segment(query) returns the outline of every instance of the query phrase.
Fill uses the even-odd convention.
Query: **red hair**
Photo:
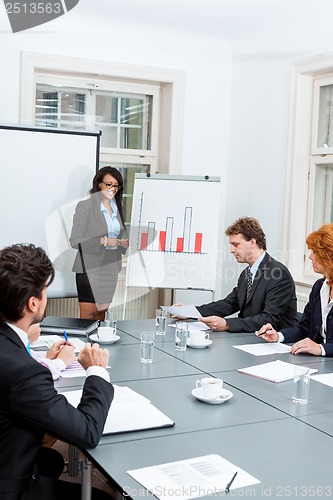
[[[306,239],[306,243],[308,247],[317,257],[320,264],[324,267],[327,274],[325,276],[328,281],[329,285],[333,286],[333,224],[325,224],[315,231],[308,235]]]

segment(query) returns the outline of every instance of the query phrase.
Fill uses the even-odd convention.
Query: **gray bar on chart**
[[[174,217],[167,217],[166,220],[166,240],[165,251],[170,251],[172,250],[172,246],[173,230]]]
[[[185,207],[184,218],[184,227],[183,231],[184,247],[183,247],[185,252],[189,252],[190,250],[190,236],[192,217],[192,207]]]
[[[147,248],[150,250],[154,250],[155,232],[155,222],[148,222],[148,233],[147,244]]]

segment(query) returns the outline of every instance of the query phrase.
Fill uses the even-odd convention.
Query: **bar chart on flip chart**
[[[127,285],[167,288],[188,288],[210,290],[215,290],[216,268],[216,258],[219,223],[220,178],[215,177],[173,176],[136,174],[134,188],[130,236],[130,245],[127,270]]]

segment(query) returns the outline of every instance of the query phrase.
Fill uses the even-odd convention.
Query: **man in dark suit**
[[[80,403],[77,408],[72,407],[63,395],[59,394],[54,387],[51,372],[30,356],[27,331],[32,324],[40,322],[43,318],[47,301],[46,292],[54,277],[53,266],[43,249],[29,244],[18,244],[0,250],[0,500],[56,500],[64,496],[80,500],[80,485],[48,477],[40,476],[37,464],[41,445],[45,434],[50,435],[81,448],[95,447],[100,440],[114,392],[106,369],[109,357],[107,350],[99,348],[98,343],[91,346],[88,342],[80,353],[78,359],[87,372]],[[106,493],[95,490],[91,498],[111,498]]]
[[[228,296],[221,300],[196,307],[201,315],[203,315],[198,319],[215,331],[248,332],[256,331],[265,323],[271,323],[276,328],[292,326],[297,323],[297,305],[294,281],[288,269],[281,263],[266,253],[266,240],[265,235],[258,221],[250,217],[242,217],[235,221],[225,232],[229,238],[230,250],[236,259],[238,263],[245,263],[249,266],[240,274],[237,285]],[[238,317],[226,317],[238,313]]]

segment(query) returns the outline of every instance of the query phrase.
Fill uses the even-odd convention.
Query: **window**
[[[76,79],[77,88],[73,87],[73,78],[70,86],[66,86],[67,80],[63,75],[63,85],[59,88],[58,77],[56,84],[52,84],[52,76],[36,75],[35,125],[39,127],[49,127],[76,130],[101,130],[101,148],[100,167],[110,164],[120,170],[124,179],[124,197],[125,219],[126,224],[130,225],[135,172],[146,173],[155,172],[156,166],[156,150],[152,136],[152,116],[153,102],[156,114],[158,113],[159,87],[149,87],[133,88],[133,92],[121,92],[121,83],[118,90],[99,90],[100,86],[108,87],[108,82],[102,82],[88,85],[93,88],[86,89],[87,85],[81,78]],[[150,92],[149,94],[135,93],[135,90]],[[37,83],[46,79],[51,83]]]
[[[101,147],[124,150],[130,149],[151,151],[152,121],[152,109],[154,104],[155,113],[158,113],[158,107],[159,94],[158,89],[152,88],[150,95],[141,95],[137,93],[128,93],[92,90],[87,91],[83,88],[74,89],[68,87],[61,89],[56,88],[52,85],[36,83],[35,123],[37,126],[85,130],[101,130]],[[66,87],[66,77],[63,77],[63,87]],[[84,82],[77,81],[78,86]],[[99,84],[94,84],[97,88]]]
[[[322,224],[333,222],[333,54],[294,63],[292,68],[291,109],[290,115],[289,146],[289,153],[286,192],[284,243],[285,260],[294,277],[300,291],[305,293],[318,277],[313,271],[308,259],[308,253],[305,242],[306,236],[311,232],[319,228]]]
[[[185,72],[145,67],[141,67],[30,53],[22,53],[21,87],[21,124],[81,130],[101,130],[100,166],[111,164],[122,171],[125,184],[125,198],[126,222],[130,223],[134,178],[135,172],[179,173],[182,153],[182,136]]]

